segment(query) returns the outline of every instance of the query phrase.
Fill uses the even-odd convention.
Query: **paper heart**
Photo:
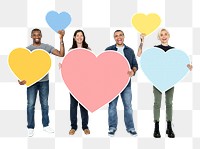
[[[87,109],[92,112],[100,108],[106,104],[114,99],[126,86],[129,81],[129,77],[127,73],[129,69],[129,65],[127,59],[117,52],[113,51],[106,51],[102,53],[97,57],[90,51],[85,49],[76,49],[69,52],[65,57],[63,61],[61,71],[63,79],[66,85],[70,91],[73,96]]]
[[[51,60],[49,54],[45,51],[41,49],[34,50],[33,52],[30,52],[30,50],[23,48],[16,48],[9,54],[8,61],[9,66],[13,72],[17,77],[20,80],[26,80],[26,85],[29,86],[30,86],[38,81],[44,77],[48,72],[51,66]]]
[[[181,80],[182,80],[185,75],[186,75],[188,71],[187,64],[189,64],[190,63],[189,58],[186,53],[180,50],[176,49],[171,49],[166,52],[159,48],[154,47],[146,50],[143,53],[140,60],[141,67],[144,73],[154,86],[162,92],[168,90]]]
[[[138,32],[143,33],[147,35],[151,34],[154,31],[158,28],[161,22],[161,20],[159,16],[160,15],[154,14],[156,13],[151,13],[147,15],[146,15],[142,13],[135,13],[137,14],[133,15],[132,20],[132,24]]]
[[[48,12],[46,16],[46,20],[49,26],[56,32],[58,32],[58,30],[64,30],[71,22],[71,18],[70,14],[69,14],[66,12],[61,12],[59,15],[58,13],[54,11],[49,11],[51,12]]]

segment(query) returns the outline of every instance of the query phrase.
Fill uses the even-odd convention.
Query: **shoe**
[[[112,137],[115,135],[116,130],[109,130],[108,135]]]
[[[90,130],[89,129],[85,129],[83,130],[86,135],[89,135],[90,134]]]
[[[133,136],[136,137],[137,136],[137,132],[134,130],[129,131],[127,132],[129,133]]]
[[[50,133],[54,133],[54,130],[48,126],[44,127],[43,126],[43,130],[46,132]]]
[[[153,136],[156,138],[161,138],[160,132],[159,129],[159,122],[157,121],[155,121],[155,127]]]
[[[76,130],[75,129],[71,129],[69,132],[69,135],[74,135]]]
[[[34,134],[34,129],[29,128],[28,131],[28,137],[32,137]]]
[[[167,121],[167,127],[166,134],[167,134],[169,138],[175,138],[175,135],[172,129],[171,125],[171,121]]]

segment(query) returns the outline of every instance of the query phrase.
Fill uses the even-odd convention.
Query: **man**
[[[49,78],[48,73],[46,76],[42,78],[42,79],[31,86],[27,88],[27,118],[28,126],[27,124],[28,132],[28,136],[31,137],[34,135],[34,131],[35,123],[34,118],[35,108],[35,104],[38,90],[39,92],[40,101],[42,112],[42,118],[43,130],[49,133],[54,133],[54,131],[53,129],[49,127],[49,118],[48,114],[49,110],[48,102],[49,88]],[[63,39],[65,33],[63,29],[61,32],[61,30],[57,32],[60,34],[60,50],[55,49],[53,46],[47,44],[41,43],[42,34],[40,29],[34,28],[31,33],[31,37],[33,40],[33,44],[30,45],[26,48],[32,51],[36,49],[43,49],[43,50],[56,56],[63,57],[65,54],[65,49]],[[19,84],[22,85],[26,84],[26,80],[19,81],[18,79]]]
[[[105,49],[108,50],[112,50],[117,51],[126,57],[130,65],[131,70],[130,70],[127,72],[129,76],[130,77],[134,76],[137,70],[138,70],[138,65],[135,56],[134,51],[130,48],[124,44],[124,35],[123,31],[119,30],[116,30],[114,33],[114,38],[116,42],[116,44]],[[137,132],[135,131],[133,119],[133,112],[131,103],[132,99],[131,83],[131,79],[128,84],[122,92],[120,93],[124,107],[124,119],[126,127],[127,132],[131,134],[133,136],[137,136]],[[118,118],[117,115],[117,110],[116,108],[118,100],[118,95],[113,101],[109,103],[108,117],[109,125],[109,130],[108,135],[113,137],[117,129]]]

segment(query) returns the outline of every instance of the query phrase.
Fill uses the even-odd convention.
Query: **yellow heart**
[[[159,16],[160,15],[154,14],[156,13],[151,13],[147,15],[146,15],[142,13],[135,13],[137,14],[133,15],[132,20],[132,24],[136,29],[138,32],[143,33],[147,35],[151,34],[154,31],[158,28],[161,22],[161,20]]]
[[[38,81],[44,77],[48,72],[51,66],[51,60],[49,54],[45,51],[41,49],[34,50],[32,53],[30,50],[23,48],[15,48],[9,55],[8,60],[9,66],[14,73],[19,79],[20,80],[26,80],[26,85],[29,86],[30,86]]]

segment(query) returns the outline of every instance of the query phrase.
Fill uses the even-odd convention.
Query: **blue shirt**
[[[137,63],[133,49],[132,49],[129,47],[125,45],[124,44],[124,48],[123,51],[124,55],[128,61],[131,69],[133,69],[133,67],[136,67],[138,70],[138,63]],[[117,45],[113,45],[111,46],[106,48],[105,50],[112,50],[117,51],[118,50],[116,46]]]

